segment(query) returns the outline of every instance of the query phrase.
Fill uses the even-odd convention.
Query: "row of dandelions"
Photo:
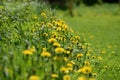
[[[59,19],[55,16],[51,15],[52,14],[48,11],[44,11],[41,14],[30,17],[29,25],[27,21],[25,24],[24,24],[20,22],[14,23],[15,27],[12,26],[14,25],[10,25],[11,30],[13,30],[11,34],[12,38],[9,39],[5,38],[5,44],[3,41],[3,47],[6,47],[6,49],[2,49],[3,53],[6,53],[2,56],[6,56],[2,59],[2,64],[0,65],[0,69],[4,74],[1,75],[3,80],[14,80],[12,79],[21,80],[95,80],[95,76],[97,75],[94,71],[92,61],[94,56],[92,54],[92,50],[89,49],[90,46],[91,45],[85,42],[83,37],[81,37],[68,26],[63,20]],[[26,25],[28,26],[24,26],[24,25]],[[100,56],[99,59],[101,59]],[[92,58],[90,57],[93,56]]]
[[[54,19],[52,22],[48,22],[46,23],[44,22],[43,21],[41,26],[45,25],[43,26],[45,27],[41,27],[40,31],[42,31],[41,36],[43,36],[43,40],[47,41],[46,42],[45,44],[48,46],[45,46],[41,47],[41,53],[39,53],[40,55],[41,60],[42,58],[43,63],[42,67],[44,67],[44,71],[43,73],[47,75],[48,76],[44,76],[43,79],[49,79],[47,78],[55,79],[71,80],[72,78],[71,73],[73,74],[77,74],[78,76],[78,80],[93,80],[92,76],[88,76],[91,74],[92,74],[92,67],[90,65],[89,58],[87,62],[86,60],[87,58],[85,57],[89,57],[88,53],[91,51],[87,51],[87,46],[80,42],[81,41],[80,37],[73,32],[73,30],[69,29],[69,28],[65,22],[61,20]],[[35,50],[31,51],[31,47],[30,49],[25,50],[22,52],[26,55],[32,54]],[[47,16],[44,12],[40,14],[45,20],[47,17]],[[31,80],[31,76],[34,78],[34,75],[31,75],[30,77]],[[74,49],[78,50],[75,53]],[[70,34],[71,30],[73,34]],[[51,68],[49,69],[47,71],[47,68]],[[86,51],[88,52],[86,55]],[[46,73],[50,72],[48,73],[50,74],[46,74]],[[83,50],[83,52],[80,51]],[[44,60],[47,60],[47,63],[46,61]],[[38,30],[33,30],[36,31]],[[37,54],[37,51],[36,52]],[[45,61],[45,64],[44,62]],[[38,76],[37,77],[38,79]]]

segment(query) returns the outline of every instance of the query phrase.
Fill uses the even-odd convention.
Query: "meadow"
[[[104,71],[101,69],[98,74],[98,79],[96,80],[119,80],[120,68],[120,56],[119,52],[120,53],[119,49],[120,49],[120,30],[120,9],[119,5],[115,4],[105,4],[101,5],[96,5],[88,7],[84,5],[82,5],[78,7],[73,10],[74,16],[75,17],[70,17],[68,13],[68,11],[63,12],[60,10],[57,11],[57,14],[69,24],[75,31],[79,33],[79,35],[84,37],[86,41],[90,43],[93,50],[93,54],[95,54],[97,56],[101,56],[102,58],[101,67],[106,66],[108,67],[108,70],[106,71]],[[103,54],[100,54],[100,52],[103,52]]]
[[[69,16],[68,11],[55,10],[55,12],[44,5],[40,3],[33,2],[29,3],[25,3],[17,2],[11,3],[7,2],[0,6],[0,63],[0,80],[119,80],[120,68],[120,56],[119,52],[120,45],[119,47],[120,42],[119,40],[120,34],[119,29],[120,31],[120,16],[119,5],[115,4],[104,4],[100,6],[98,5],[87,7],[84,5],[74,8],[74,17]]]

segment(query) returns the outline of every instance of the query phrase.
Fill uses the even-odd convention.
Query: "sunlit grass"
[[[85,37],[87,42],[90,42],[91,46],[92,46],[93,52],[96,56],[101,56],[102,58],[102,63],[99,68],[98,80],[102,80],[106,79],[109,80],[113,79],[118,80],[119,78],[120,70],[119,72],[120,65],[119,60],[120,62],[120,50],[119,52],[120,44],[120,40],[119,42],[120,36],[120,10],[119,5],[115,4],[103,4],[105,5],[98,6],[98,5],[90,7],[82,6],[79,7],[74,10],[73,9],[74,15],[74,17],[66,16],[67,13],[68,15],[67,11],[60,14],[61,18],[63,19],[71,25],[73,29],[79,33],[80,35]],[[108,68],[108,70],[103,70],[101,69],[105,66],[109,67]],[[57,14],[59,15],[59,10]]]
[[[25,4],[27,5],[23,8],[16,8],[16,9],[12,11],[7,8],[4,4],[0,10],[2,13],[0,23],[1,21],[0,32],[0,54],[1,52],[0,59],[1,57],[0,66],[0,79],[5,80],[74,80],[78,80],[82,78],[89,80],[97,78],[92,73],[97,74],[97,73],[94,68],[95,68],[95,63],[91,60],[95,59],[91,57],[94,55],[92,54],[90,48],[90,44],[85,41],[84,37],[80,37],[64,20],[62,20],[56,16],[54,16],[52,11],[48,10],[44,7],[42,7],[39,5],[35,6],[31,4]],[[15,3],[14,5],[10,5],[10,8],[15,7]],[[14,3],[10,3],[8,4],[12,4]],[[95,60],[98,61],[98,59]]]
[[[55,16],[53,11],[48,9],[45,7],[33,2],[32,4],[24,3],[17,3],[7,3],[7,6],[0,6],[1,15],[0,24],[0,79],[5,80],[107,80],[118,80],[120,72],[120,54],[119,47],[120,43],[119,39],[120,35],[120,16],[119,5],[115,4],[105,4],[100,6],[98,5],[87,7],[84,4],[74,9],[74,17],[69,16],[68,12],[61,11],[57,10],[56,15],[59,16]],[[11,11],[12,6],[15,8]],[[19,4],[21,4],[17,7],[14,7]]]

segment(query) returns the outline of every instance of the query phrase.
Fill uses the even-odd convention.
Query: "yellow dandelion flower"
[[[62,59],[66,62],[69,60],[67,59],[69,58],[65,57]]]
[[[91,73],[92,70],[91,67],[85,66],[82,68],[82,73],[85,74],[87,74]]]
[[[54,38],[50,38],[48,41],[49,43],[53,43],[58,41]]]
[[[43,33],[43,36],[46,37],[49,35],[47,33]]]
[[[54,23],[57,27],[59,22],[56,21]]]
[[[40,80],[40,77],[36,75],[31,75],[29,78],[29,80]]]
[[[102,50],[101,53],[104,54],[107,52],[104,50]]]
[[[70,63],[74,65],[76,63],[74,61],[70,61]]]
[[[91,49],[87,51],[90,53],[94,51]]]
[[[35,24],[36,26],[40,26],[40,25],[37,21]],[[34,27],[34,29],[35,29],[35,28]]]
[[[29,49],[31,52],[35,52],[35,47],[33,46]]]
[[[57,25],[59,23],[57,21],[53,21],[53,24]]]
[[[60,47],[59,48],[55,48],[55,52],[58,53],[63,53],[64,51],[64,49]]]
[[[54,42],[53,45],[53,46],[58,47],[60,47],[60,44],[58,42]]]
[[[34,19],[38,19],[38,18],[35,14]]]
[[[78,39],[77,41],[76,39],[74,43],[78,43]]]
[[[82,45],[82,48],[85,49],[87,47],[84,45]]]
[[[51,53],[47,52],[48,51],[43,51],[41,55],[43,57],[51,57]]]
[[[59,22],[62,24],[66,23],[62,20]]]
[[[90,62],[89,61],[85,61],[84,63],[86,66],[90,66]]]
[[[44,22],[39,23],[42,25],[43,25],[46,23]]]
[[[77,72],[80,73],[82,72],[82,69],[78,69]]]
[[[82,77],[78,77],[78,80],[87,80],[85,77],[81,76]]]
[[[66,54],[70,54],[70,50],[69,52],[67,49]]]
[[[81,39],[80,38],[78,35],[74,37],[77,39]]]
[[[68,73],[69,71],[68,72],[68,68],[64,67],[61,67],[60,70],[60,72]]]
[[[79,47],[82,47],[82,44],[81,43],[77,43],[78,48]]]
[[[93,73],[92,76],[95,76],[93,77],[97,76],[97,73]]]
[[[55,22],[55,20],[52,20],[53,25]]]
[[[69,50],[73,49],[69,46],[66,48]]]
[[[108,66],[104,66],[104,69],[108,69]]]
[[[98,60],[102,60],[102,57],[98,56]]]
[[[70,42],[74,43],[72,44],[75,44],[75,40]]]
[[[57,34],[56,31],[52,31],[52,35],[55,34]]]
[[[68,67],[72,67],[74,66],[70,63],[68,63],[67,65]]]
[[[32,32],[35,32],[36,29],[34,28],[33,27]]]
[[[61,27],[59,27],[55,30],[60,31],[62,30]]]
[[[68,52],[66,51],[68,50],[64,50],[64,53]]]
[[[29,50],[25,50],[24,49],[23,54],[28,55],[34,54],[33,53],[33,52]]]
[[[60,58],[62,57],[56,56],[52,59],[55,60],[60,61],[62,59]]]
[[[74,32],[70,27],[70,32],[73,33]]]
[[[74,41],[74,38],[70,38],[70,41]]]
[[[57,24],[60,28],[62,25],[62,24],[58,22]]]
[[[72,71],[74,69],[71,67],[66,68],[69,70],[67,71]]]
[[[95,57],[97,56],[92,56],[93,59],[97,58]]]
[[[41,14],[42,17],[46,18],[46,14],[47,13],[43,12]]]
[[[63,36],[62,41],[66,41],[66,38],[64,37]]]
[[[115,54],[115,51],[110,52],[113,54]]]
[[[78,55],[77,53],[77,58],[80,58],[84,55],[80,53]]]
[[[57,37],[57,34],[51,34],[53,35],[50,37],[55,38]]]
[[[90,57],[90,53],[87,53],[86,56],[89,57]]]
[[[52,74],[51,77],[54,78],[58,78],[58,74]]]
[[[51,23],[47,23],[47,26],[52,28],[53,26],[53,24]]]
[[[64,39],[62,37],[58,37],[58,40],[61,41]]]
[[[43,51],[47,51],[47,49],[46,48],[42,48]]]
[[[62,25],[62,28],[65,30],[69,29],[68,28],[68,26],[66,25]]]
[[[60,23],[63,24],[66,22],[62,20],[61,21],[60,19]]]
[[[64,50],[65,55],[66,54],[70,54],[70,51],[68,50]]]
[[[70,75],[64,75],[63,78],[63,80],[71,80]]]

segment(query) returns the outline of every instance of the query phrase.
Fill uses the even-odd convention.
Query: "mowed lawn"
[[[80,36],[85,38],[87,42],[91,44],[91,49],[93,49],[93,54],[97,55],[95,56],[100,56],[102,57],[102,61],[101,62],[99,71],[97,75],[98,75],[98,80],[119,80],[120,68],[120,6],[117,4],[105,4],[103,5],[97,5],[89,7],[84,6],[84,5],[79,6],[78,8],[74,8],[73,13],[74,13],[74,17],[70,17],[67,11],[63,11],[65,12],[58,10],[57,12],[58,16],[59,16],[64,20],[78,33],[79,33]],[[106,67],[106,65],[108,69],[105,72],[102,68]]]

